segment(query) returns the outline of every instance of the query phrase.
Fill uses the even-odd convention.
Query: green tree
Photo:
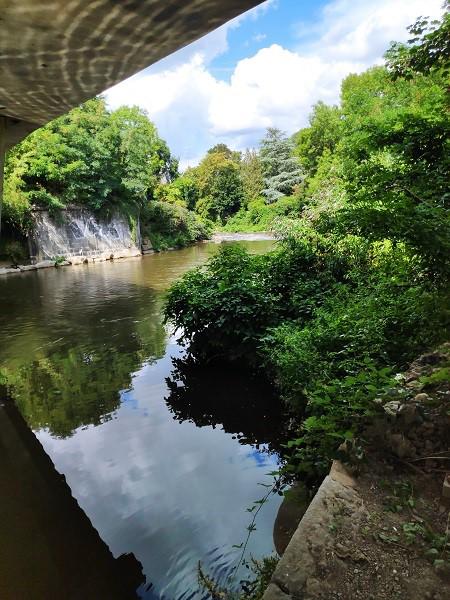
[[[111,144],[110,154],[115,163],[115,176],[120,179],[120,184],[126,196],[124,197],[125,203],[142,205],[162,180],[170,182],[178,175],[178,161],[171,156],[170,151],[166,143],[159,138],[156,128],[143,111],[137,107],[130,107],[124,106],[111,113],[105,133]]]
[[[247,149],[242,157],[240,165],[240,172],[243,188],[244,199],[246,204],[258,199],[261,195],[264,187],[264,180],[261,162],[258,153],[254,150],[249,150]]]
[[[448,184],[449,160],[449,146],[446,83],[437,73],[428,76],[418,75],[412,79],[397,78],[394,82],[385,68],[376,67],[360,75],[350,75],[342,84],[342,105],[345,127],[339,150],[347,196],[347,205],[341,212],[340,225],[346,231],[374,239],[389,239],[405,242],[413,252],[418,252],[433,270],[447,269],[449,265],[450,245],[450,222],[448,213],[450,198]]]
[[[107,110],[104,99],[96,98],[85,103],[33,133],[9,153],[5,171],[5,217],[17,226],[26,227],[30,222],[25,217],[34,204],[56,211],[70,204],[84,205],[91,210],[108,212],[117,210],[136,212],[145,203],[161,180],[171,180],[177,175],[177,161],[172,158],[166,143],[159,137],[156,129],[143,111],[136,107],[123,107],[112,113]]]
[[[301,130],[293,136],[295,147],[295,153],[299,158],[301,164],[309,175],[314,175],[317,169],[319,160],[326,149],[332,153],[342,134],[342,111],[336,106],[329,106],[320,101],[313,107],[313,111],[309,118],[310,126]]]
[[[227,218],[238,211],[243,199],[243,188],[238,164],[221,152],[209,152],[198,166],[192,171],[200,191],[201,197],[197,202],[196,209],[200,215],[211,220],[225,222]]]
[[[393,76],[411,78],[417,73],[428,74],[434,71],[442,70],[444,76],[448,76],[450,71],[450,13],[446,12],[443,16],[442,21],[430,21],[426,18],[421,17],[407,29],[413,37],[406,43],[393,42],[385,55],[388,69]],[[446,0],[445,5],[447,11],[450,6],[450,2]]]
[[[273,128],[269,128],[264,139],[261,143],[260,155],[264,177],[265,188],[263,192],[267,202],[270,203],[275,201],[284,195],[291,195],[295,186],[301,183],[303,177],[301,168],[297,158],[293,156],[293,144],[291,140],[287,138],[285,134],[278,129]]]
[[[156,198],[159,200],[182,206],[190,210],[194,210],[196,204],[200,197],[200,191],[195,179],[191,174],[184,174],[173,181],[169,183],[163,184],[158,187],[155,193]]]
[[[229,159],[237,163],[241,162],[240,161],[242,156],[240,152],[231,150],[227,145],[223,143],[219,143],[209,149],[207,153],[210,154],[219,153],[225,155]]]

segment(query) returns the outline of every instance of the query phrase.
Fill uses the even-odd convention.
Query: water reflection
[[[0,405],[0,470],[4,487],[0,496],[0,594],[0,598],[46,600],[50,598],[97,599],[137,600],[136,588],[145,582],[141,565],[132,554],[125,554],[115,558],[72,496],[69,486],[55,469],[51,461],[11,401],[3,401]],[[0,385],[0,399],[5,397]]]
[[[54,460],[58,470],[64,472],[81,505],[91,519],[114,554],[132,551],[142,563],[148,580],[153,586],[150,591],[158,598],[170,600],[197,597],[196,565],[200,559],[209,571],[223,581],[234,565],[238,553],[231,546],[241,543],[249,519],[246,508],[262,495],[258,484],[271,479],[265,475],[277,466],[277,457],[259,452],[252,446],[238,444],[234,436],[217,427],[207,426],[200,428],[190,422],[176,423],[163,401],[168,391],[163,382],[172,367],[169,355],[157,362],[146,366],[134,376],[131,390],[123,393],[121,405],[114,418],[100,427],[90,427],[76,431],[73,436],[63,441],[55,438],[45,431],[38,432],[38,437]],[[272,529],[279,502],[275,496],[260,512],[256,530],[252,537],[249,550],[257,556],[272,552]],[[167,354],[177,354],[179,350],[175,342],[170,341]]]
[[[185,270],[205,261],[218,246],[205,244],[182,251],[147,257],[142,260],[27,273],[0,281],[0,375],[7,383],[12,396],[60,473],[64,474],[74,496],[115,557],[132,551],[143,566],[148,582],[138,590],[142,597],[172,600],[197,597],[196,566],[201,559],[207,570],[224,579],[237,559],[232,545],[241,543],[249,519],[246,510],[261,494],[260,484],[277,464],[277,455],[258,451],[257,445],[271,444],[276,451],[280,410],[258,382],[246,383],[244,400],[242,374],[234,372],[202,374],[200,369],[186,369],[179,360],[176,377],[172,358],[181,359],[181,350],[162,325],[161,308],[165,288]],[[256,556],[272,552],[272,528],[280,500],[275,496],[262,510],[248,550]],[[271,243],[257,242],[252,245],[260,251]],[[252,415],[240,410],[249,401]]]
[[[120,406],[120,391],[131,387],[132,374],[145,362],[152,362],[163,356],[166,342],[166,332],[160,321],[159,315],[151,314],[143,319],[132,318],[113,321],[104,316],[92,329],[100,336],[104,336],[102,345],[83,341],[65,349],[65,344],[59,344],[60,349],[15,369],[3,368],[3,374],[23,415],[33,429],[47,428],[54,436],[65,437],[71,435],[78,427],[90,424],[97,425],[111,418],[112,413]]]
[[[234,433],[241,444],[250,444],[260,449],[281,453],[283,444],[290,439],[288,431],[289,415],[288,410],[261,373],[251,374],[245,370],[241,370],[238,365],[225,363],[205,364],[189,356],[172,360],[174,368],[166,382],[170,392],[166,399],[167,406],[179,422],[189,421],[200,427],[220,425],[226,433]]]

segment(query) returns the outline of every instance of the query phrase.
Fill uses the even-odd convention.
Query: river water
[[[187,363],[174,335],[162,321],[163,295],[168,286],[188,269],[203,262],[217,250],[219,244],[207,243],[181,250],[153,255],[140,259],[31,272],[0,279],[0,375],[20,411],[60,473],[64,475],[74,497],[113,554],[133,553],[142,564],[146,580],[138,589],[139,597],[172,600],[205,597],[198,591],[197,566],[200,560],[205,571],[223,581],[232,571],[241,550],[232,547],[242,543],[252,514],[246,510],[263,495],[278,461],[277,432],[280,408],[265,384],[227,367],[207,368]],[[272,529],[281,498],[273,494],[260,512],[248,546],[247,556],[261,557],[273,552]],[[274,244],[269,241],[240,242],[254,252],[264,252]]]

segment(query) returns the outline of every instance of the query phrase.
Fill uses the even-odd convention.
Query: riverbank
[[[49,268],[55,268],[102,262],[112,260],[134,258],[142,256],[142,253],[136,249],[128,250],[127,248],[114,253],[109,252],[101,253],[96,255],[84,256],[83,255],[70,257],[69,261],[65,259],[59,260],[46,260],[40,261],[34,264],[19,265],[15,267],[0,267],[0,275],[6,275],[15,274]]]
[[[125,248],[117,252],[106,252],[95,255],[81,256],[73,256],[66,260],[46,260],[40,261],[35,264],[26,264],[15,267],[9,266],[0,266],[0,276],[15,274],[54,267],[55,268],[102,262],[111,260],[135,258],[155,253],[165,252],[177,250],[175,247],[171,247],[159,250],[157,250],[150,248],[142,252],[136,249],[129,250]],[[196,243],[214,242],[215,243],[230,242],[234,241],[239,242],[246,241],[250,242],[259,241],[270,241],[275,239],[274,236],[267,232],[253,233],[228,233],[216,232],[209,238]]]
[[[450,594],[450,480],[450,436],[450,381],[449,376],[450,348],[448,344],[438,351],[424,355],[412,363],[408,371],[400,376],[396,393],[384,406],[384,414],[365,433],[368,443],[364,462],[357,466],[344,466],[338,461],[334,461],[330,474],[326,477],[303,517],[276,569],[263,600],[289,600],[293,598],[339,600],[366,598],[373,600],[403,599],[414,600],[442,600]]]
[[[275,236],[268,232],[236,232],[232,233],[220,232],[215,232],[210,240],[216,243],[224,242],[239,241],[266,241],[275,240]]]

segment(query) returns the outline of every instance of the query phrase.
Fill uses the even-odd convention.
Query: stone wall
[[[111,255],[116,258],[140,254],[140,239],[134,239],[128,221],[124,216],[117,214],[109,219],[100,219],[84,208],[70,208],[61,212],[58,216],[53,218],[47,210],[38,210],[34,212],[34,230],[30,237],[30,257],[33,262],[51,260],[56,257],[75,258],[98,258]]]

